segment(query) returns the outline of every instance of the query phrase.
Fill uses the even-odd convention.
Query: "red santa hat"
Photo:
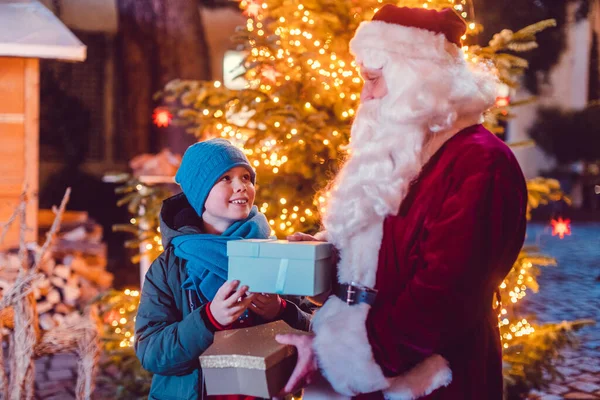
[[[350,44],[350,49],[359,62],[372,58],[367,53],[371,50],[378,50],[383,52],[400,54],[404,58],[410,58],[433,59],[446,58],[450,55],[456,55],[461,45],[461,37],[466,33],[466,25],[462,18],[451,8],[447,8],[440,11],[421,8],[398,7],[391,4],[387,4],[376,12],[371,21],[362,22]]]

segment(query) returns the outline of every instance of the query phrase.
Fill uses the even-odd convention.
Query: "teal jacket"
[[[165,200],[161,211],[160,220],[162,239],[165,250],[153,263],[146,275],[135,324],[135,351],[143,367],[154,374],[149,398],[164,400],[193,400],[201,398],[201,387],[202,377],[198,358],[213,342],[214,328],[206,318],[204,310],[205,305],[194,292],[182,289],[181,286],[187,277],[185,265],[186,261],[175,256],[170,242],[175,236],[194,233],[201,233],[199,219],[184,196],[180,194]],[[289,300],[281,318],[294,328],[308,331],[310,322],[310,314],[303,311]]]

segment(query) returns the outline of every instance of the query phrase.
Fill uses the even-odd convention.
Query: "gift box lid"
[[[309,260],[318,260],[331,257],[332,245],[326,242],[312,241],[302,241],[292,242],[285,240],[261,239],[248,239],[246,240],[235,240],[227,242],[227,256],[234,256],[270,258],[304,259]]]
[[[213,344],[200,356],[201,368],[240,368],[266,370],[295,353],[295,347],[278,343],[275,339],[275,335],[291,333],[310,335],[309,333],[294,329],[280,320],[262,325],[246,328],[215,332]]]

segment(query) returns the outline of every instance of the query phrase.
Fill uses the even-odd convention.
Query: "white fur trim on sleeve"
[[[397,377],[389,378],[390,387],[384,391],[384,396],[386,400],[413,400],[428,395],[438,388],[449,385],[452,379],[452,374],[447,362],[444,358],[439,355],[433,355],[426,359],[422,362],[406,373]]]
[[[348,305],[333,295],[316,314],[312,322],[312,326],[316,336],[313,344],[319,365],[324,375],[336,392],[348,396],[383,390],[386,400],[413,400],[426,395],[443,386],[447,386],[451,380],[451,372],[445,359],[437,354],[430,357],[403,375],[391,378],[386,378],[373,356],[366,330],[366,319],[370,308],[368,304]]]
[[[316,335],[313,343],[319,365],[324,376],[338,393],[349,396],[381,390],[389,388],[389,384],[373,356],[366,329],[366,320],[370,306],[364,303],[352,306],[348,305],[335,296],[331,296],[313,318],[312,327]]]

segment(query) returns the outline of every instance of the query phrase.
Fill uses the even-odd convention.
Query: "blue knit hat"
[[[252,184],[255,184],[255,173],[244,153],[225,139],[218,138],[192,144],[185,152],[175,178],[176,183],[180,185],[185,196],[198,215],[202,216],[204,205],[209,193],[214,185],[223,174],[234,167],[242,166],[250,172]]]

